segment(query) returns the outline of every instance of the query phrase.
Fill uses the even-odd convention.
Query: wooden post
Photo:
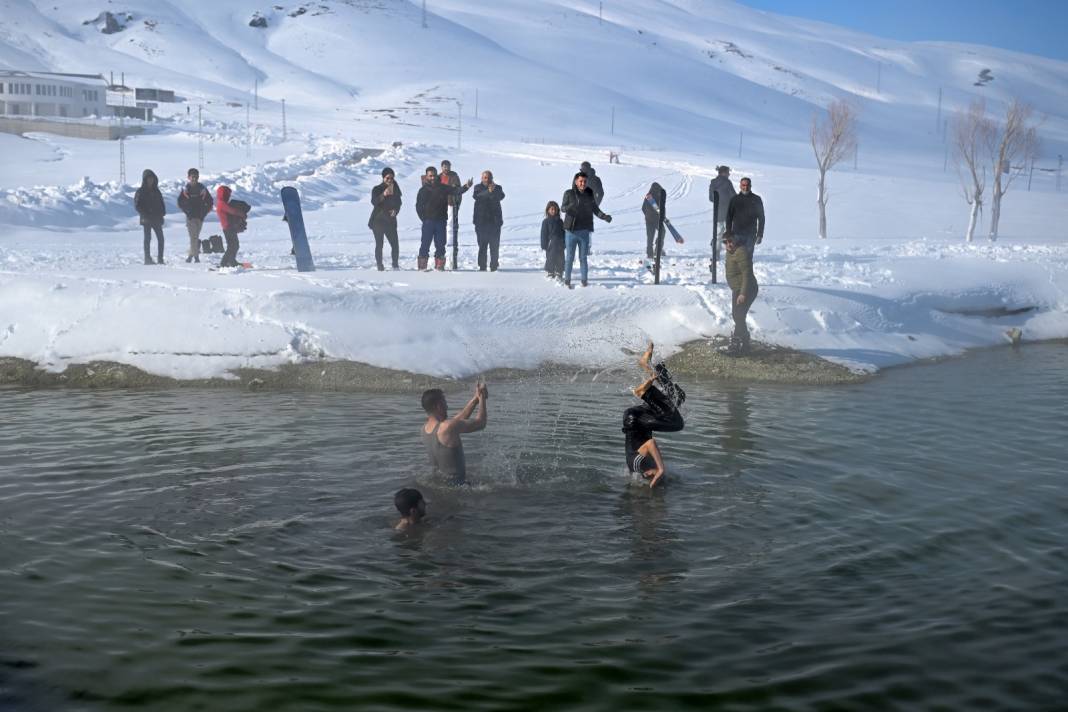
[[[717,284],[718,242],[718,217],[720,200],[718,191],[713,191],[713,233],[711,242],[712,254],[710,261],[711,281],[713,284]]]

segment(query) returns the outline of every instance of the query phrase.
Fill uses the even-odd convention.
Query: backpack
[[[243,213],[243,216],[233,216],[229,219],[233,222],[233,228],[234,232],[239,233],[244,232],[247,228],[247,216],[252,207],[247,202],[239,200],[232,200],[228,202],[231,207]]]

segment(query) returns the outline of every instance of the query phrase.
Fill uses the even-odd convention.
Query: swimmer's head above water
[[[403,488],[395,493],[394,502],[402,517],[396,528],[401,529],[418,523],[426,514],[426,503],[420,491],[413,488]]]
[[[441,389],[435,388],[426,390],[422,395],[421,403],[424,410],[428,415],[437,417],[442,420],[447,417],[447,402],[444,394]]]

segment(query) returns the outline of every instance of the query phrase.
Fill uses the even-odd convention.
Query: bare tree
[[[1004,126],[994,126],[992,145],[997,147],[993,157],[993,168],[994,178],[992,188],[989,240],[997,240],[1001,210],[1001,200],[1013,182],[1036,156],[1038,148],[1037,125],[1032,121],[1033,107],[1014,98],[1007,108]]]
[[[825,240],[827,236],[826,205],[829,197],[826,185],[827,173],[855,150],[857,141],[857,113],[848,103],[836,99],[829,106],[825,115],[817,114],[813,116],[810,132],[810,139],[817,163],[819,174],[817,201],[819,208],[819,237]]]
[[[966,238],[967,242],[972,242],[982,207],[983,195],[985,190],[987,161],[992,152],[993,123],[986,115],[985,101],[977,100],[971,103],[967,111],[957,113],[952,120],[951,133],[954,152],[954,160],[966,202],[971,206]]]

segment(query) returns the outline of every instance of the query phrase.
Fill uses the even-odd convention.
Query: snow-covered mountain
[[[981,46],[891,41],[827,25],[757,11],[730,0],[615,0],[605,4],[602,18],[596,0],[497,0],[492,3],[430,0],[424,29],[421,7],[406,0],[229,0],[220,4],[192,0],[64,0],[2,0],[0,67],[68,72],[124,72],[131,83],[168,87],[197,102],[247,101],[257,81],[261,103],[285,98],[291,110],[313,112],[320,122],[353,128],[382,139],[421,137],[439,129],[444,143],[456,127],[456,101],[464,101],[469,132],[488,139],[519,139],[736,151],[741,139],[746,155],[767,160],[801,160],[811,114],[833,98],[847,98],[860,109],[862,147],[893,147],[897,157],[940,151],[938,96],[942,89],[942,118],[980,96],[996,111],[1013,96],[1029,101],[1045,118],[1041,138],[1053,156],[1068,146],[1068,63]],[[112,13],[121,30],[104,34],[103,12]],[[478,120],[473,117],[478,90]]]

